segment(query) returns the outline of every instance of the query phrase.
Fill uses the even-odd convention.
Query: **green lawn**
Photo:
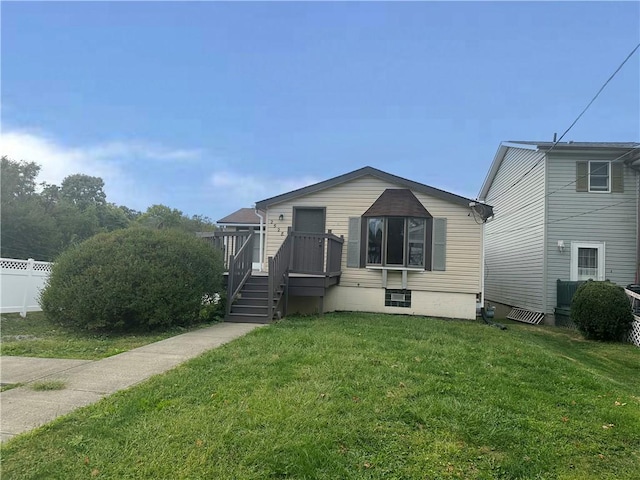
[[[17,314],[2,314],[0,318],[0,351],[1,355],[53,358],[84,359],[94,360],[107,357],[188,331],[183,328],[175,328],[165,332],[142,332],[122,334],[100,334],[75,331],[50,322],[42,312],[29,312],[24,319]]]
[[[341,479],[379,478],[384,479],[637,479],[640,462],[640,349],[631,345],[585,342],[577,333],[558,329],[511,324],[506,332],[473,322],[364,314],[333,314],[322,317],[291,317],[210,352],[148,382],[72,414],[37,431],[15,438],[2,447],[2,478],[220,479],[247,478]]]

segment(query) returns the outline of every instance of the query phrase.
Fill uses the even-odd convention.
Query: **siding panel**
[[[637,222],[637,174],[627,166],[622,166],[622,171],[623,191],[614,193],[577,192],[570,183],[576,181],[576,165],[577,161],[600,160],[613,160],[618,155],[614,154],[605,155],[592,153],[572,154],[551,152],[548,168],[549,175],[548,186],[550,192],[556,192],[548,196],[548,220],[546,249],[548,262],[546,312],[551,314],[556,304],[556,279],[570,280],[571,241],[605,242],[605,278],[622,286],[633,282],[635,277]],[[565,252],[558,252],[558,240],[564,240]]]
[[[343,249],[343,274],[339,283],[346,287],[359,287],[382,288],[382,276],[380,271],[363,268],[346,268],[346,263],[348,247],[349,217],[361,216],[375,201],[386,188],[398,188],[398,186],[371,176],[367,176],[270,207],[266,219],[267,230],[266,247],[266,256],[273,256],[286,236],[287,228],[291,226],[293,206],[326,207],[326,226],[336,235],[345,237],[345,245]],[[446,271],[430,271],[408,272],[408,288],[414,290],[471,293],[480,293],[480,285],[482,237],[482,228],[469,213],[468,208],[420,193],[414,192],[418,199],[434,217],[447,218]],[[400,288],[402,278],[398,272],[388,272],[388,288]],[[278,220],[280,213],[285,217],[283,221]]]
[[[545,161],[542,152],[516,148],[509,148],[487,194],[487,203],[494,207],[494,218],[485,225],[485,298],[492,301],[537,311],[544,311],[544,275]],[[533,168],[516,186],[511,186]]]

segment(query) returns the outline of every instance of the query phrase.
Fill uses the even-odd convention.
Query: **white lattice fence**
[[[40,311],[41,309],[38,303],[38,298],[40,291],[45,285],[51,270],[51,263],[36,261],[32,259],[26,260],[0,258],[0,312],[5,313],[19,313],[24,317],[28,311]]]
[[[627,340],[640,348],[640,294],[634,292],[628,289],[625,289],[625,292],[629,298],[632,308],[634,315],[635,320],[632,325],[632,328],[630,332]]]

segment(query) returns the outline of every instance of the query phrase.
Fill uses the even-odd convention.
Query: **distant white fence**
[[[38,297],[48,278],[51,271],[51,262],[34,261],[33,259],[25,260],[0,258],[0,309],[2,313],[19,313],[24,318],[29,311],[40,311],[41,309],[38,303]]]

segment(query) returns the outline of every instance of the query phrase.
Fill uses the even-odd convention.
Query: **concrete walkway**
[[[5,441],[16,435],[43,425],[80,407],[91,404],[109,395],[137,384],[156,374],[162,373],[208,350],[215,348],[239,337],[262,325],[242,323],[222,323],[173,337],[97,361],[52,359],[0,356],[0,380],[1,384],[20,383],[25,385],[0,393],[0,425],[1,441]],[[61,390],[35,391],[29,387],[30,382],[63,381],[66,387]]]

